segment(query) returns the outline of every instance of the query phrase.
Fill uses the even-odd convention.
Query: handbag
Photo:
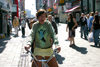
[[[93,36],[93,32],[90,32],[88,35],[88,40],[89,42],[93,42],[94,40]]]

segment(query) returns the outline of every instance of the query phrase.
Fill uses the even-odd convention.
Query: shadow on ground
[[[74,45],[71,47],[82,54],[87,54],[88,50],[87,52],[87,48],[83,47],[79,47],[76,45]]]
[[[3,38],[5,39],[0,39],[0,53],[2,53],[6,47],[6,44],[9,42],[6,40],[10,40],[12,38]]]
[[[100,48],[100,45],[96,46],[92,45],[90,45],[91,47]]]
[[[63,62],[65,59],[65,58],[58,54],[55,55],[57,61],[58,61],[59,64],[63,64]]]
[[[26,36],[22,36],[22,38],[26,38]]]

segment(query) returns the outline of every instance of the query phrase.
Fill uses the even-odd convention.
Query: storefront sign
[[[12,7],[12,12],[17,12],[17,7],[18,6],[14,5]]]

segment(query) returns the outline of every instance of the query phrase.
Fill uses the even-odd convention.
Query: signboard
[[[14,5],[12,7],[12,12],[17,12],[17,7],[18,6]]]

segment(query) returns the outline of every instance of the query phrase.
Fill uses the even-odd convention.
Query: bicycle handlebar
[[[57,49],[54,49],[53,53],[49,58],[50,59],[45,60],[45,59],[38,60],[33,53],[29,50],[27,50],[27,53],[30,53],[33,59],[37,60],[35,61],[43,62],[47,62],[48,63],[53,57],[53,55],[55,55],[57,53]]]

